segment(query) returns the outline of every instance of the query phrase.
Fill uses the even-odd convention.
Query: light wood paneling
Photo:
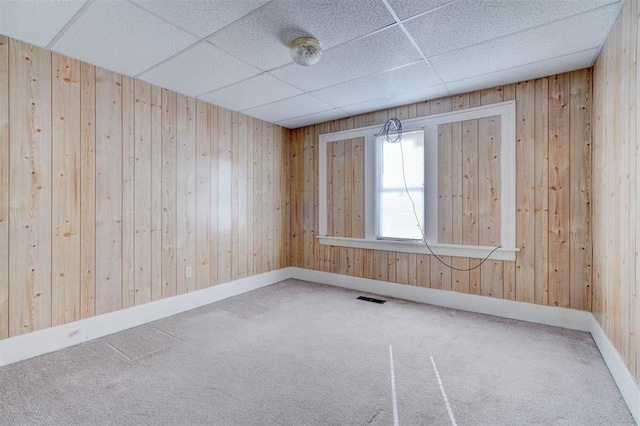
[[[136,80],[135,85],[135,189],[135,251],[134,255],[135,273],[135,305],[152,301],[152,220],[152,190],[153,186],[152,173],[152,123],[151,88],[149,84]]]
[[[333,188],[327,192],[327,204],[331,206],[331,217],[335,217],[336,221],[328,221],[327,234],[334,236],[360,238],[364,236],[364,142],[363,138],[358,138],[328,143],[327,150],[332,154],[327,157],[327,161],[331,161],[331,165],[328,165],[327,170],[331,170],[331,175],[327,175],[327,187]],[[333,181],[342,184],[333,185]]]
[[[95,67],[81,62],[81,77],[80,110],[81,120],[80,126],[81,134],[81,164],[80,168],[81,176],[80,188],[81,192],[80,197],[81,204],[80,221],[81,234],[80,253],[81,280],[80,285],[81,303],[80,318],[87,318],[95,315],[95,302],[96,280],[95,270],[96,258],[96,196],[95,192],[96,176],[96,137],[95,126],[96,102]]]
[[[81,201],[80,184],[80,136],[81,104],[77,102],[80,96],[80,62],[55,53],[52,56],[52,92],[53,96],[52,109],[52,202],[51,210],[53,232],[52,241],[52,326],[62,324],[80,319],[80,288],[77,284],[80,280],[80,259],[77,255],[80,250],[80,205]]]
[[[291,265],[364,277],[502,298],[585,309],[590,309],[591,261],[590,208],[591,190],[588,178],[590,171],[590,132],[579,125],[590,113],[590,103],[587,95],[591,86],[591,70],[582,70],[566,74],[406,106],[294,130],[291,134],[290,176],[291,184]],[[510,100],[516,100],[516,195],[517,199],[516,244],[521,250],[515,262],[491,261],[469,272],[453,271],[429,255],[412,255],[374,250],[362,250],[360,255],[347,249],[320,245],[315,237],[318,226],[318,133],[382,124],[390,117],[416,117]],[[500,236],[500,145],[500,125],[494,117],[439,127],[439,218],[447,219],[438,225],[440,241],[492,245],[498,243]],[[351,189],[339,188],[338,180],[348,181],[335,170],[343,172],[354,159],[353,148],[349,154],[333,142],[327,164],[328,194],[358,193],[356,180],[351,180]],[[331,218],[328,229],[342,230],[347,216],[343,196],[327,200]],[[459,268],[474,267],[481,260],[443,256],[443,260]],[[553,281],[553,297],[549,297],[550,277]],[[569,203],[581,205],[574,210]],[[549,139],[554,139],[551,149]]]
[[[639,248],[639,219],[640,161],[637,123],[640,117],[636,103],[640,100],[639,70],[637,66],[637,49],[639,34],[638,1],[626,1],[594,65],[592,122],[593,130],[593,162],[585,154],[590,150],[585,138],[589,129],[572,125],[574,121],[589,119],[587,112],[591,101],[588,90],[580,86],[571,91],[570,105],[582,105],[580,109],[573,110],[570,118],[569,134],[585,141],[568,155],[583,164],[582,168],[570,170],[570,180],[577,183],[576,190],[569,194],[570,211],[578,210],[589,200],[584,197],[582,188],[593,185],[592,213],[590,227],[572,221],[568,224],[570,241],[577,239],[582,242],[572,246],[572,257],[578,255],[585,264],[593,257],[593,297],[592,312],[638,382],[640,378],[640,339],[637,334],[640,323],[640,305],[638,295],[640,273]],[[580,270],[570,270],[570,276],[575,282],[575,294],[571,291],[571,301],[589,294],[589,288],[580,284]],[[591,226],[593,235],[593,254],[589,252],[590,246],[582,243],[584,234],[589,232]]]
[[[11,169],[8,190],[10,198],[9,227],[9,335],[14,336],[51,326],[51,270],[52,237],[51,196],[52,189],[51,166],[51,98],[52,94],[51,77],[51,53],[24,43],[11,40],[9,44],[9,85],[10,145],[9,152]]]
[[[177,224],[177,253],[179,253],[177,264],[177,293],[181,294],[196,290],[197,268],[196,215],[196,163],[197,142],[196,99],[182,95],[177,95],[177,190],[176,196],[177,202],[176,208]],[[191,268],[191,272],[187,278],[186,268]]]
[[[211,209],[210,188],[212,183],[211,166],[210,120],[208,104],[202,101],[197,101],[196,107],[197,127],[196,191],[196,232],[197,268],[194,272],[196,276],[196,288],[201,289],[211,285],[211,247],[209,239],[210,231],[210,213]]]
[[[162,90],[155,86],[151,86],[151,188],[150,186],[151,198],[151,286],[150,290],[151,296],[151,300],[157,300],[162,298],[162,289],[163,285],[162,270],[163,259],[162,238],[163,231],[162,222],[162,193],[163,189],[162,174],[163,165],[162,132]]]
[[[123,76],[122,81],[122,305],[124,309],[135,305],[135,177],[135,95],[134,81],[132,78]]]
[[[177,178],[176,174],[177,160],[176,131],[177,111],[177,95],[173,92],[162,88],[162,130],[161,134],[162,156],[162,256],[162,298],[177,295],[177,198]]]
[[[122,308],[122,196],[123,188],[122,163],[123,147],[122,130],[122,75],[96,67],[96,158],[100,159],[96,163],[96,315],[118,310]]]
[[[8,294],[9,286],[9,195],[10,148],[9,139],[9,41],[7,37],[0,35],[0,339],[9,337],[9,299]]]
[[[231,142],[232,112],[218,107],[217,148],[217,230],[218,283],[229,282],[232,278],[232,211],[231,207],[232,199],[232,149]]]
[[[213,285],[219,282],[287,266],[287,143],[290,131],[143,82],[0,36],[0,338],[10,337]],[[232,115],[239,130],[231,139]],[[192,267],[192,278],[185,277],[185,268]],[[233,220],[231,211],[240,215]]]

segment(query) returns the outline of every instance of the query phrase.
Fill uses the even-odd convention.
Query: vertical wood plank
[[[253,251],[253,270],[256,274],[264,272],[262,265],[262,255],[263,217],[262,213],[263,211],[263,176],[262,172],[263,166],[263,161],[262,124],[261,120],[254,120],[253,142],[253,159],[254,181],[253,206],[254,217],[253,218],[254,222]]]
[[[479,202],[478,206],[479,232],[479,241],[480,245],[494,246],[500,244],[500,222],[501,218],[500,207],[500,193],[501,189],[500,178],[500,120],[498,116],[479,119],[479,177]]]
[[[317,186],[317,173],[305,173],[304,182],[299,191],[296,192],[297,202],[302,204],[301,211],[303,223],[299,232],[303,232],[302,241],[302,247],[304,255],[303,259],[305,268],[313,269],[318,261],[314,247],[317,243],[315,236],[316,229],[315,190]],[[300,141],[297,145],[302,154],[299,163],[298,169],[301,173],[305,170],[315,170],[315,154],[317,151],[313,128],[304,133],[310,136],[304,139],[310,141],[307,143]]]
[[[211,286],[211,267],[210,240],[213,236],[210,227],[210,187],[214,184],[211,173],[211,151],[209,109],[205,102],[198,100],[196,106],[196,137],[197,149],[196,172],[196,233],[195,231],[197,250],[196,289],[203,289]]]
[[[162,157],[162,273],[162,298],[173,296],[177,294],[177,176],[177,146],[176,135],[177,113],[177,97],[176,93],[162,88],[162,131],[161,135]]]
[[[549,98],[549,276],[549,304],[569,308],[569,288],[566,284],[570,281],[569,262],[569,209],[570,205],[569,180],[570,176],[569,165],[570,158],[569,151],[570,144],[569,135],[570,118],[569,109],[569,77],[565,75],[557,75],[550,79]]]
[[[9,113],[9,39],[5,36],[0,35],[0,339],[8,338],[9,334],[9,204],[9,185],[10,168]]]
[[[80,204],[81,200],[80,185],[80,121],[81,115],[79,99],[80,95],[80,62],[53,52],[52,57],[52,168],[52,204],[51,208],[53,232],[52,249],[52,274],[51,278],[52,304],[51,309],[53,326],[67,323],[80,319],[80,249]]]
[[[591,310],[592,255],[591,228],[591,121],[590,113],[591,109],[591,71],[582,71],[572,73],[570,83],[570,138],[571,143],[570,152],[570,198],[569,202],[570,222],[569,238],[570,262],[570,308]]]
[[[162,125],[163,107],[163,102],[162,89],[156,86],[151,86],[151,196],[151,300],[157,300],[162,297],[163,279],[163,244],[162,240],[163,236],[163,205],[162,201],[163,197],[163,145],[162,141],[163,129]]]
[[[230,231],[231,239],[231,266],[230,279],[233,280],[237,279],[240,259],[241,255],[239,251],[239,223],[240,219],[239,202],[240,195],[239,190],[240,170],[241,168],[239,156],[239,113],[235,112],[231,112],[231,133],[230,138],[231,166],[231,205],[230,203],[231,219]]]
[[[354,189],[351,200],[352,206],[352,216],[351,231],[354,238],[364,238],[364,220],[365,208],[364,197],[365,187],[364,164],[364,138],[356,138],[352,146],[353,176],[353,183]]]
[[[218,223],[217,229],[218,241],[217,253],[218,259],[218,282],[223,283],[232,280],[232,232],[231,228],[232,220],[232,181],[232,150],[231,143],[232,121],[231,111],[222,108],[218,108],[217,144],[218,160],[217,197],[218,209],[217,213]]]
[[[263,271],[271,271],[273,267],[272,257],[274,252],[274,216],[273,209],[274,205],[273,201],[274,187],[274,141],[273,132],[274,134],[273,124],[264,121],[262,124],[263,129],[262,133],[263,153],[263,166],[262,171],[263,183],[263,221],[267,223],[262,229],[262,267]]]
[[[286,200],[286,182],[282,178],[286,173],[285,157],[283,155],[284,146],[285,142],[283,138],[284,134],[282,127],[278,126],[274,126],[274,197],[274,252],[273,269],[280,269],[286,265],[286,244],[284,234],[286,231],[286,222],[284,219],[287,211]],[[244,161],[246,162],[246,152]]]
[[[548,232],[549,214],[549,113],[548,105],[549,93],[549,78],[535,80],[534,116],[535,121],[534,168],[534,207],[535,213],[534,222],[534,243],[535,249],[534,272],[534,301],[538,304],[548,304],[549,300],[549,236]]]
[[[243,114],[238,114],[238,130],[237,147],[234,146],[234,157],[237,157],[237,161],[234,161],[234,176],[237,176],[237,214],[238,216],[237,223],[237,277],[243,277],[247,275],[248,260],[249,254],[247,248],[247,223],[249,219],[247,208],[247,152],[248,148],[246,143],[248,132],[248,123],[247,116]],[[272,254],[276,257],[276,252]],[[279,235],[279,229],[276,235]]]
[[[535,301],[535,174],[536,127],[535,116],[535,82],[527,81],[516,85],[516,129],[517,133],[516,146],[516,162],[518,168],[516,182],[516,243],[520,250],[516,255],[515,288],[515,300],[532,303]]]
[[[254,206],[253,201],[255,173],[254,172],[254,149],[253,145],[255,120],[253,117],[247,116],[246,121],[247,130],[246,145],[246,153],[247,157],[246,164],[247,186],[247,209],[248,217],[246,223],[246,259],[247,275],[254,275],[253,249],[254,229]],[[291,177],[287,174],[283,177],[288,184]],[[289,265],[289,260],[287,257],[286,261]],[[288,235],[292,235],[289,230]],[[290,255],[287,251],[286,256]]]
[[[81,157],[80,176],[81,221],[80,228],[81,232],[80,253],[81,277],[81,287],[80,291],[81,303],[80,317],[84,319],[95,315],[95,301],[96,279],[95,271],[96,253],[96,197],[95,193],[96,185],[96,142],[95,123],[96,107],[95,67],[81,62],[80,67],[81,76],[80,111],[81,116],[80,120],[81,142],[80,153]]]
[[[135,305],[135,189],[135,93],[134,80],[123,75],[122,80],[122,307],[127,308]]]
[[[176,206],[177,222],[177,294],[183,294],[195,290],[196,286],[197,268],[196,253],[197,249],[195,232],[196,222],[196,99],[182,95],[177,95],[177,120],[176,124],[177,150],[176,164],[177,180]],[[187,278],[187,267],[192,271]]]
[[[122,186],[123,179],[122,170],[123,141],[122,136],[122,79],[121,75],[96,67],[96,237],[96,315],[121,309],[122,305]]]
[[[464,126],[463,122],[452,123],[452,147],[451,151],[452,155],[452,226],[451,239],[454,244],[463,244],[464,200],[464,168],[465,164],[464,141]],[[469,268],[469,258],[452,257],[451,262],[451,266],[457,269],[452,269],[452,290],[467,293],[469,292],[469,271],[463,271]],[[453,109],[463,109],[468,107],[468,96],[459,96],[454,99]]]
[[[218,154],[218,107],[212,105],[208,105],[209,115],[209,131],[211,142],[210,146],[211,160],[210,164],[211,172],[210,199],[210,231],[212,238],[210,238],[211,274],[211,285],[219,283],[218,277],[218,273],[220,266],[218,255],[218,197],[219,167]]]
[[[452,180],[451,125],[444,125],[438,126],[438,159],[439,163],[438,176],[438,242],[451,243],[453,220],[452,221],[451,191]],[[440,256],[441,261],[434,256],[430,256],[431,260],[430,271],[430,284],[432,288],[443,289],[451,289],[452,283],[452,278],[451,269],[443,264],[451,265],[452,261],[451,256]],[[431,114],[436,114],[452,111],[452,99],[449,97],[431,101]]]
[[[51,322],[51,190],[51,54],[28,44],[12,40],[9,46],[9,75],[13,81],[9,84],[10,134],[10,165],[11,169],[9,191],[10,196],[9,235],[11,246],[9,252],[9,335],[14,336],[48,327]]]
[[[135,294],[134,303],[138,305],[152,301],[152,189],[154,184],[152,177],[152,111],[151,86],[147,83],[136,80],[134,89],[135,99],[135,119],[134,134],[135,138],[134,157],[134,181],[135,185],[134,204],[134,282]]]

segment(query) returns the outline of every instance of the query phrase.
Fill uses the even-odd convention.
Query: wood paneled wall
[[[364,176],[364,137],[327,143],[327,235],[341,237],[364,238],[364,187],[365,183]]]
[[[0,339],[101,314],[287,266],[287,176],[286,171],[288,130],[8,38],[0,36]],[[187,267],[192,268],[192,277],[185,276]]]
[[[592,277],[591,210],[590,174],[591,170],[591,70],[573,72],[472,93],[419,103],[302,128],[291,131],[290,164],[291,230],[291,266],[327,271],[394,282],[484,295],[533,303],[590,310]],[[390,117],[405,119],[516,99],[517,153],[517,220],[516,241],[520,250],[516,262],[488,261],[479,269],[469,272],[451,271],[431,256],[320,245],[317,240],[318,220],[318,134],[382,124]],[[461,269],[477,264],[478,259],[443,257],[446,261]],[[452,234],[462,231],[452,229]]]
[[[637,130],[640,114],[637,104],[640,100],[640,70],[637,66],[637,47],[640,39],[638,0],[627,0],[594,66],[594,78],[593,137],[594,141],[593,164],[593,202],[594,294],[593,313],[609,338],[615,346],[633,375],[640,383],[640,339],[638,332],[640,325],[640,262],[638,256],[640,248],[640,170],[640,141]]]

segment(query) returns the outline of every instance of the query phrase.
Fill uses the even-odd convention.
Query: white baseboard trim
[[[546,306],[481,296],[393,283],[300,268],[290,267],[291,278],[332,285],[359,291],[468,311],[571,329],[590,332],[636,422],[640,422],[640,388],[612,343],[608,338],[593,315],[589,312],[557,307]]]
[[[6,365],[75,345],[134,327],[208,304],[282,281],[289,278],[289,267],[278,270],[240,279],[193,292],[159,300],[114,312],[93,317],[11,338],[0,340],[0,367]]]
[[[298,279],[326,284],[418,302],[507,318],[583,331],[590,331],[593,316],[587,312],[578,310],[547,306],[482,296],[394,283],[306,269],[291,267],[291,277]]]
[[[622,358],[593,315],[592,317],[592,326],[590,331],[595,342],[612,376],[637,423],[640,423],[640,389],[634,378],[626,366]]]

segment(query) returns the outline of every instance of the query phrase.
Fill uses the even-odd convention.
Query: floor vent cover
[[[381,304],[383,304],[387,301],[383,300],[369,297],[361,296],[360,296],[356,299]]]

